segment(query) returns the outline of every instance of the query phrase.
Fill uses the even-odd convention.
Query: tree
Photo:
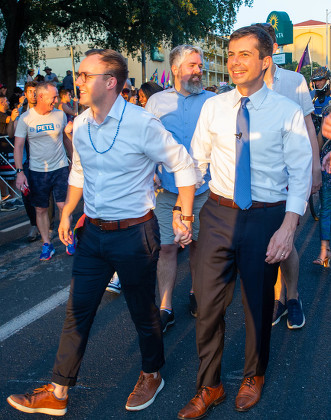
[[[152,48],[164,41],[173,45],[203,38],[210,32],[228,34],[232,27],[239,7],[243,4],[250,6],[254,0],[99,0],[0,0],[0,31],[5,39],[3,49],[0,53],[0,80],[8,85],[9,91],[14,88],[16,81],[16,75],[20,57],[20,46],[24,46],[27,50],[30,61],[37,57],[40,45],[48,36],[53,35],[55,41],[65,40],[67,45],[89,41],[91,46],[112,48],[120,51],[125,49],[129,54],[136,55],[143,48],[146,53]]]
[[[305,78],[309,87],[310,84],[310,80],[312,71],[313,71],[321,65],[316,62],[313,62],[311,67],[311,65],[309,65],[303,66],[300,71],[300,72]],[[287,64],[283,66],[282,67],[289,70],[295,71],[298,65],[298,63],[299,62],[295,61]]]

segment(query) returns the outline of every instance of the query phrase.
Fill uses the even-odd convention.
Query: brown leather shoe
[[[260,399],[264,383],[264,376],[256,376],[252,377],[244,378],[235,401],[235,407],[237,411],[246,411],[256,404]]]
[[[226,396],[222,383],[217,387],[210,387],[202,386],[198,391],[198,392],[184,408],[179,411],[178,415],[178,419],[188,419],[195,420],[203,418],[207,413],[210,408],[219,404],[224,401]]]
[[[60,400],[55,397],[53,391],[54,391],[54,387],[51,383],[40,388],[35,389],[32,394],[18,394],[12,395],[7,398],[7,402],[13,407],[20,411],[28,413],[41,413],[58,416],[62,416],[66,413],[67,409],[68,395],[64,400]]]
[[[145,374],[141,370],[140,376],[135,387],[133,391],[128,398],[125,408],[130,411],[138,411],[143,409],[147,407],[153,403],[157,395],[162,389],[164,386],[164,381],[161,377],[160,373],[158,371],[155,379],[153,374]]]

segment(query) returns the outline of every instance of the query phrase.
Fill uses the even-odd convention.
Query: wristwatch
[[[190,216],[187,216],[181,215],[181,220],[183,221],[187,221],[194,222],[194,214]]]
[[[16,168],[16,173],[24,172],[23,171],[23,169],[22,168],[18,168],[17,170]]]
[[[174,206],[172,210],[172,212],[178,211],[179,212],[183,211],[181,210],[183,209],[179,206]]]

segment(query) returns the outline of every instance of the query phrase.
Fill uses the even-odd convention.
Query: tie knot
[[[242,108],[246,108],[247,103],[249,102],[249,98],[247,97],[241,97],[241,104]]]

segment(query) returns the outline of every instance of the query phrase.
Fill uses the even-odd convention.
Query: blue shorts
[[[59,203],[65,201],[67,192],[69,171],[68,167],[64,167],[54,171],[46,172],[29,171],[29,183],[31,194],[31,203],[34,207],[47,208],[49,207],[49,197],[52,191],[53,193],[55,202]]]

